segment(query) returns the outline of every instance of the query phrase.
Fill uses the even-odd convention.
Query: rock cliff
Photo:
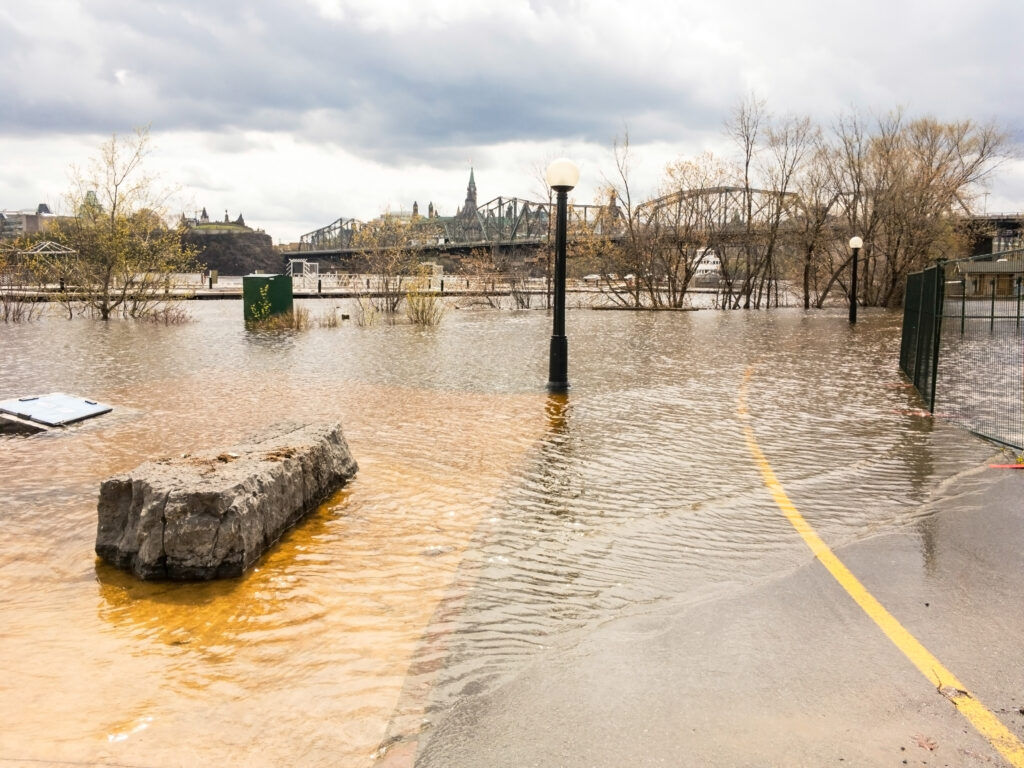
[[[271,237],[267,233],[252,231],[224,232],[205,232],[199,228],[188,232],[182,238],[183,245],[192,245],[197,251],[197,260],[207,269],[216,270],[223,275],[241,275],[250,274],[256,271],[275,273],[281,273],[286,262],[282,256],[273,246]]]

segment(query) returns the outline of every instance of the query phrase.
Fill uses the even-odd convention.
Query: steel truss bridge
[[[554,204],[499,196],[480,206],[468,215],[453,217],[416,217],[409,222],[407,247],[425,251],[468,251],[478,248],[508,248],[519,245],[535,247],[548,243],[553,235]],[[703,227],[720,229],[743,224],[749,215],[755,221],[762,220],[781,204],[785,205],[792,196],[756,189],[746,192],[743,187],[720,186],[696,190],[683,190],[637,205],[633,214],[643,227],[659,224],[666,227],[674,218],[678,223],[678,210],[686,206],[690,211],[699,210]],[[304,257],[325,258],[363,253],[367,250],[358,246],[357,233],[368,224],[353,218],[341,217],[326,226],[302,235],[298,250]],[[583,233],[603,235],[612,239],[622,238],[626,230],[625,207],[617,198],[604,205],[569,205],[568,233],[571,239]]]
[[[695,246],[706,246],[713,237],[718,243],[731,242],[739,245],[749,234],[748,220],[756,227],[776,218],[783,229],[793,226],[802,214],[798,194],[732,186],[719,186],[676,191],[633,206],[634,227],[653,228],[666,238],[692,241]],[[518,246],[536,249],[554,240],[554,203],[496,197],[468,214],[455,217],[416,217],[409,222],[407,248],[434,253],[468,253],[478,248],[513,250]],[[569,205],[568,237],[571,241],[582,236],[599,235],[615,241],[624,237],[627,231],[626,206],[616,197],[606,205]],[[365,253],[368,249],[358,247],[356,235],[367,223],[343,216],[330,224],[300,237],[299,252],[304,258],[328,258]],[[964,215],[963,220],[986,234],[988,240],[975,246],[985,253],[1019,246],[1024,228],[1024,214]],[[845,217],[837,212],[828,226],[837,230],[846,230]],[[846,202],[840,199],[840,211]]]
[[[748,218],[755,223],[764,222],[779,212],[784,220],[798,199],[795,193],[780,193],[769,190],[751,189],[735,186],[718,186],[691,190],[680,190],[641,204],[637,208],[637,216],[644,225],[670,229],[684,227],[691,231],[712,230],[720,233],[731,227],[744,229]]]
[[[424,250],[468,250],[481,247],[524,245],[536,246],[547,242],[554,228],[554,203],[542,203],[515,198],[497,197],[465,215],[454,217],[416,217],[410,221],[407,247]],[[299,250],[304,256],[328,256],[360,253],[367,249],[357,246],[357,233],[368,224],[353,218],[341,217],[330,224],[301,236]],[[592,205],[570,205],[569,210],[570,226],[585,226],[592,230],[605,215],[607,207]]]

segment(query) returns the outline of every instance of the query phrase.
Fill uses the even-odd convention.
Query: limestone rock
[[[143,579],[199,580],[239,576],[289,528],[355,475],[358,468],[347,446],[340,424],[290,424],[278,424],[240,445],[218,451],[144,463],[132,471],[105,479],[100,487],[96,552],[102,559]]]

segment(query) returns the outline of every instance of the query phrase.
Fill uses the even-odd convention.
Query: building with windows
[[[1024,250],[1016,250],[979,258],[956,262],[956,270],[963,284],[963,294],[970,298],[988,297],[997,298],[1016,297],[1022,295],[1022,282],[1024,282]]]
[[[1022,229],[1024,225],[1024,213],[993,213],[967,217],[969,232],[972,238],[971,253],[976,256],[994,253],[1000,253],[1021,248],[1024,244]]]
[[[53,215],[46,203],[40,203],[35,210],[0,210],[0,238],[9,239],[45,232],[57,217]]]

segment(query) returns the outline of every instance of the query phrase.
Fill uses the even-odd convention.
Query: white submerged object
[[[47,427],[63,426],[113,411],[112,406],[84,398],[62,393],[51,393],[46,395],[26,397],[0,401],[0,418],[6,416]]]

